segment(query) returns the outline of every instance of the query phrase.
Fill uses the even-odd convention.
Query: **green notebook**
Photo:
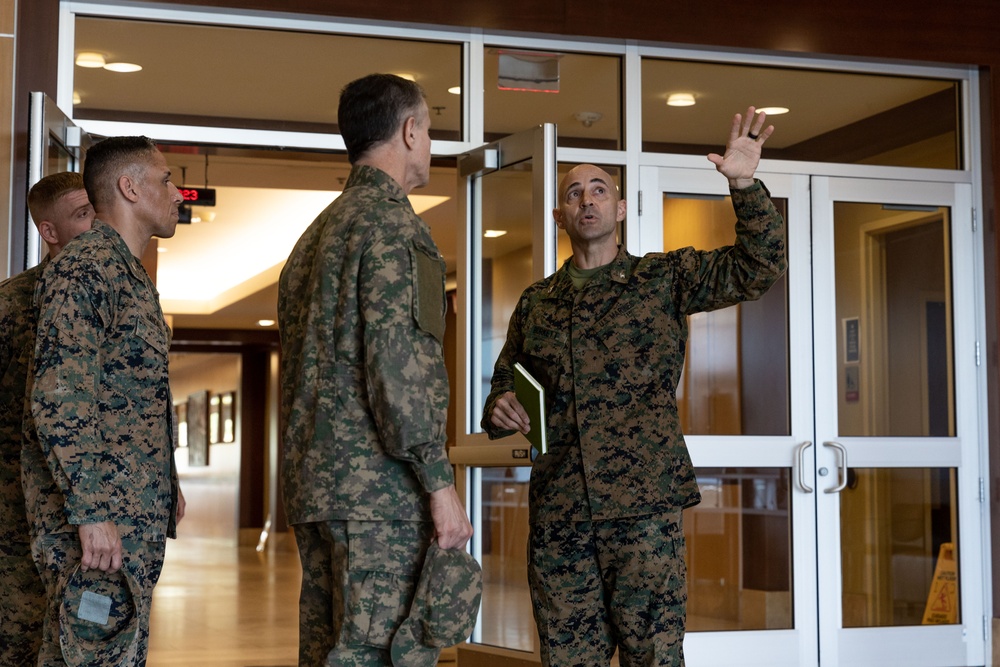
[[[547,453],[547,441],[546,430],[544,389],[530,374],[523,366],[515,362],[514,367],[514,384],[516,397],[527,413],[530,421],[530,430],[525,436],[540,454]]]

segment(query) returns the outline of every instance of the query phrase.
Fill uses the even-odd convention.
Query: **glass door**
[[[814,483],[813,478],[812,322],[810,304],[808,178],[803,176],[761,175],[786,223],[786,244],[790,260],[787,274],[761,300],[691,317],[684,371],[677,390],[679,414],[704,500],[684,513],[688,574],[688,612],[685,652],[687,664],[698,667],[744,665],[800,667],[815,663],[817,641]],[[666,252],[688,246],[708,250],[733,243],[735,218],[726,180],[713,170],[642,167],[639,172],[642,201],[638,243],[631,243],[633,252]]]
[[[985,664],[984,576],[979,413],[980,406],[975,277],[976,257],[970,186],[964,185],[814,177],[812,210],[815,313],[817,563],[821,667],[944,667]]]
[[[30,94],[28,157],[28,189],[45,176],[64,171],[82,171],[84,151],[92,144],[90,136],[73,123],[45,93],[34,92]],[[43,254],[42,241],[33,223],[26,217],[25,224],[21,229],[25,264],[22,268],[30,268],[40,261]]]
[[[466,500],[475,531],[471,544],[472,553],[482,565],[484,584],[480,617],[470,642],[458,647],[459,662],[465,667],[496,664],[501,658],[510,667],[539,664],[537,638],[527,585],[526,564],[530,446],[521,434],[491,444],[479,425],[495,361],[506,339],[508,321],[523,289],[556,269],[556,228],[552,215],[556,197],[556,126],[547,124],[499,140],[458,158],[460,208],[468,222],[459,232],[458,291],[458,331],[457,444],[449,450],[460,492]]]

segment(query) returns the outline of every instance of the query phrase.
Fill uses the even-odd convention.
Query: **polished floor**
[[[163,573],[155,590],[151,616],[149,667],[291,667],[297,663],[297,601],[301,574],[296,551],[272,547],[259,554],[254,547],[236,547],[229,541],[182,537],[168,543]]]
[[[285,541],[292,536],[282,535],[261,552],[250,546],[235,546],[232,540],[184,537],[168,542],[163,572],[155,589],[150,624],[150,647],[146,667],[295,667],[297,660],[297,605],[301,574],[297,551]],[[442,651],[439,667],[455,667],[456,652],[453,648]]]

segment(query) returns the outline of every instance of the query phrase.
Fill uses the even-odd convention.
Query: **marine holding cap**
[[[146,137],[113,137],[95,144],[86,154],[83,176],[86,190],[96,212],[93,228],[77,237],[44,269],[35,292],[38,323],[28,391],[34,425],[27,420],[21,456],[26,508],[32,527],[32,554],[44,582],[47,601],[39,666],[84,665],[144,665],[147,651],[149,612],[153,588],[161,571],[166,537],[172,537],[183,512],[173,455],[172,409],[167,370],[170,334],[160,308],[158,292],[139,259],[151,238],[173,236],[181,200],[164,157]]]
[[[674,392],[684,359],[688,315],[760,297],[782,274],[786,265],[783,223],[763,185],[754,178],[763,143],[774,130],[753,107],[733,118],[725,154],[708,156],[728,182],[737,218],[735,245],[710,251],[680,250],[635,257],[617,242],[616,232],[627,210],[609,173],[593,165],[580,165],[569,171],[560,184],[555,221],[568,234],[574,254],[557,273],[525,289],[511,318],[506,341],[496,363],[482,422],[491,439],[534,428],[514,393],[513,363],[520,363],[545,387],[548,452],[535,459],[530,478],[528,579],[539,636],[542,666],[607,666],[617,647],[621,666],[683,666],[686,579],[681,511],[700,500],[695,474],[680,428]]]
[[[407,194],[428,183],[430,172],[430,118],[422,89],[416,84],[391,74],[373,74],[349,83],[341,92],[337,119],[352,168],[342,194],[320,214],[299,239],[280,275],[278,313],[282,349],[281,394],[284,500],[289,523],[293,525],[303,570],[299,609],[299,666],[411,665],[404,657],[393,663],[392,654],[409,654],[393,640],[413,606],[422,564],[432,539],[444,550],[462,550],[473,531],[454,486],[453,472],[445,451],[448,384],[442,346],[445,324],[444,262],[425,222],[415,214]],[[421,633],[421,646],[435,653],[441,649]]]

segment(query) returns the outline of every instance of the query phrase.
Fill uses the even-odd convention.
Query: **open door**
[[[64,171],[82,171],[84,153],[92,142],[89,135],[71,121],[50,97],[41,92],[33,92],[30,96],[29,119],[28,174],[27,185],[29,189],[42,178],[48,175]],[[39,264],[44,251],[41,240],[34,225],[26,212],[23,226],[16,230],[15,246],[24,248],[23,254],[19,253],[12,268],[12,274]]]
[[[496,141],[459,158],[460,204],[468,222],[459,231],[459,305],[457,415],[457,443],[450,451],[460,495],[465,498],[475,532],[470,549],[483,568],[484,586],[480,616],[470,641],[457,649],[462,667],[497,664],[498,660],[511,667],[541,664],[527,584],[526,565],[528,482],[531,462],[527,440],[519,434],[492,444],[478,426],[488,393],[494,364],[505,341],[509,318],[524,288],[556,270],[556,228],[552,215],[556,197],[556,126],[547,124]]]

